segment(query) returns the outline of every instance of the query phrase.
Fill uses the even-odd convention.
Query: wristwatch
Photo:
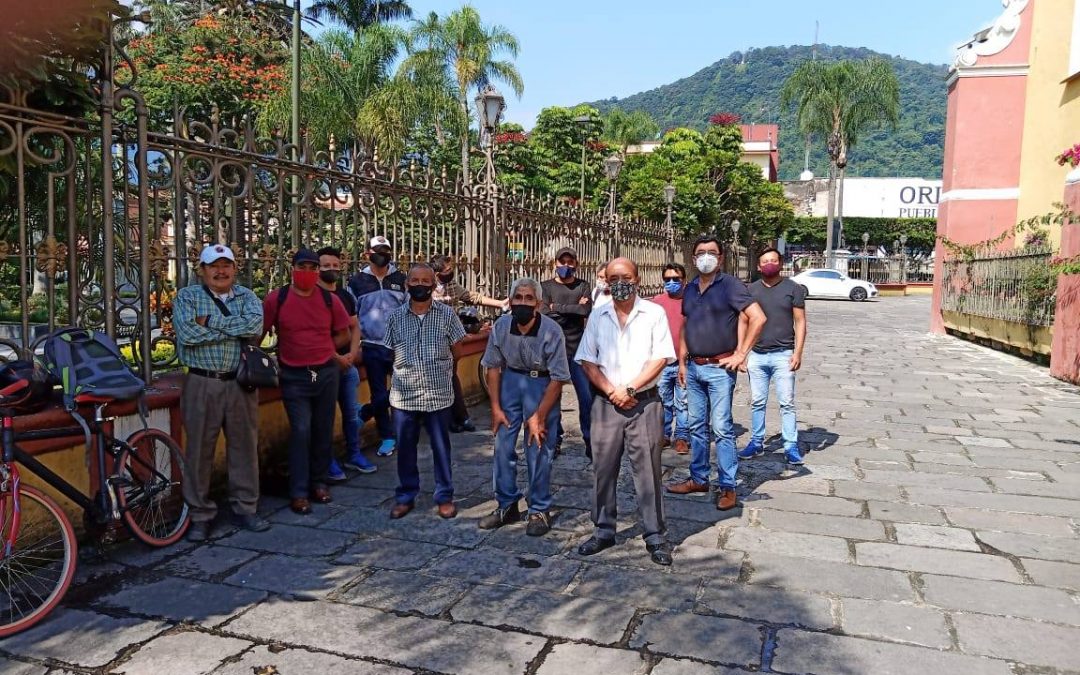
[[[636,391],[637,391],[635,387],[627,385],[625,390],[629,397],[635,397],[636,395]]]

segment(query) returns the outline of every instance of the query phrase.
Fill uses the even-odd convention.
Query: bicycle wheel
[[[147,545],[158,547],[170,546],[181,538],[189,525],[189,512],[183,496],[184,459],[178,444],[165,432],[153,428],[136,431],[127,439],[125,448],[118,457],[115,478],[119,505],[125,523],[132,535]]]
[[[69,587],[75,572],[77,545],[73,528],[64,512],[54,500],[33,487],[20,486],[18,509],[20,522],[12,550],[6,553],[0,548],[0,638],[9,636],[31,627],[47,615],[58,605]],[[0,545],[6,545],[11,531],[13,518],[16,511],[13,494],[5,491],[0,497]]]

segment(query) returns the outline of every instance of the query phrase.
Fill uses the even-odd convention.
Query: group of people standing
[[[551,468],[565,437],[559,404],[564,384],[574,387],[585,450],[594,472],[593,535],[577,549],[581,555],[593,555],[615,544],[618,474],[624,453],[629,458],[648,552],[656,564],[671,565],[672,549],[665,537],[661,453],[666,446],[691,457],[689,478],[665,487],[672,494],[709,493],[713,444],[718,472],[715,507],[724,511],[736,507],[736,461],[764,453],[766,404],[772,382],[780,404],[785,459],[801,465],[794,404],[794,373],[800,368],[806,332],[804,289],[780,276],[780,254],[771,248],[758,257],[759,280],[749,286],[720,270],[723,250],[715,237],[703,236],[693,246],[697,277],[688,281],[685,267],[673,262],[664,266],[664,293],[652,299],[640,298],[638,265],[626,258],[613,259],[596,269],[596,289],[580,275],[577,252],[567,247],[557,252],[551,280],[517,279],[505,301],[466,291],[454,280],[452,259],[441,257],[411,265],[407,275],[391,266],[390,243],[381,236],[370,240],[369,265],[341,288],[341,254],[334,249],[296,253],[291,285],[271,292],[261,305],[250,290],[236,285],[233,252],[221,245],[206,247],[200,259],[203,283],[180,290],[173,310],[180,359],[189,371],[182,401],[190,475],[184,486],[194,521],[190,538],[205,539],[216,510],[208,497],[210,466],[219,431],[225,429],[232,517],[236,525],[259,531],[270,526],[254,512],[258,497],[256,397],[234,383],[241,341],[277,333],[282,396],[289,422],[290,507],[297,513],[310,513],[310,502],[331,502],[328,483],[345,476],[331,452],[335,402],[342,408],[347,467],[364,473],[376,470],[359,449],[359,425],[374,418],[380,439],[377,455],[397,454],[398,483],[390,518],[401,518],[412,510],[421,487],[417,455],[420,428],[425,428],[433,451],[436,511],[443,518],[455,518],[450,431],[472,430],[455,369],[465,331],[453,305],[465,302],[510,310],[493,324],[483,356],[491,408],[496,508],[478,524],[488,530],[521,520],[520,500],[527,498],[526,535],[540,536],[551,530]],[[739,371],[749,372],[752,403],[751,439],[737,454],[731,406]],[[356,410],[357,364],[362,358],[371,390],[371,401]],[[528,468],[524,494],[517,482],[518,438]]]

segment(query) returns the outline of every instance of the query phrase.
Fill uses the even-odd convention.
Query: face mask
[[[566,279],[573,278],[576,270],[576,268],[572,266],[566,265],[560,265],[556,267],[556,273],[558,277],[562,279]]]
[[[596,280],[596,289],[602,292],[608,289],[608,284],[603,280]]]
[[[441,282],[445,284],[453,280],[455,274],[451,273],[441,274],[437,275],[437,279]]]
[[[664,286],[665,291],[670,295],[674,296],[681,292],[683,287],[681,281],[675,280],[668,280],[670,281],[665,281]]]
[[[760,270],[763,276],[768,277],[773,277],[779,274],[782,268],[779,263],[768,263],[760,266]]]
[[[339,270],[321,270],[319,273],[319,279],[325,283],[330,284],[335,284],[339,281],[341,274]]]
[[[413,301],[424,302],[430,299],[432,295],[433,290],[432,286],[418,285],[416,286],[411,286],[408,288],[408,292]]]
[[[293,269],[292,274],[292,282],[300,291],[307,292],[315,289],[319,274],[318,270]]]
[[[535,317],[535,308],[528,305],[512,305],[510,309],[513,319],[517,324],[522,325],[529,323]]]
[[[626,281],[618,281],[610,284],[611,297],[616,301],[624,301],[629,299],[634,293],[637,287],[633,283]]]
[[[712,253],[703,253],[695,257],[695,265],[700,272],[707,274],[714,272],[717,268],[719,264],[719,259],[717,255]]]
[[[372,265],[376,267],[385,267],[390,261],[390,255],[382,252],[371,252],[369,255],[369,259]]]

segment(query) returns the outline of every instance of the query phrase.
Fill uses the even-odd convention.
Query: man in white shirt
[[[672,565],[671,545],[666,542],[661,489],[661,440],[663,436],[663,407],[656,385],[664,367],[675,362],[676,356],[665,311],[657,305],[639,298],[637,293],[638,273],[636,264],[625,258],[617,258],[606,265],[606,275],[612,303],[593,311],[574,359],[583,366],[596,393],[592,406],[591,431],[594,472],[593,536],[578,548],[579,555],[592,555],[614,545],[617,516],[616,486],[623,452],[629,452],[647,549],[656,565]]]

